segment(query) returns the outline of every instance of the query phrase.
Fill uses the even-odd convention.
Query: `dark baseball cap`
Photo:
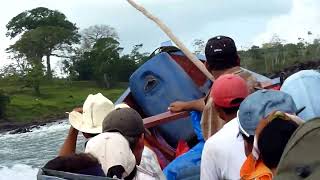
[[[108,114],[105,118],[103,122],[102,128],[103,132],[119,132],[124,136],[131,137],[135,137],[139,136],[143,133],[145,132],[144,126],[142,118],[138,112],[131,108],[120,108],[114,110]]]
[[[225,36],[217,36],[208,40],[208,41],[205,48],[205,53],[207,61],[209,65],[213,65],[216,63],[225,63],[229,62],[234,63],[238,63],[239,65],[239,58],[237,53],[237,49],[234,41],[232,38]]]

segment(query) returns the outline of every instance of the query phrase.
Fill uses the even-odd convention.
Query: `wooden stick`
[[[162,21],[158,18],[154,16],[143,7],[142,6],[137,4],[132,0],[127,0],[129,4],[130,4],[136,9],[146,16],[148,18],[157,24],[167,35],[182,51],[195,65],[207,78],[213,81],[214,79],[211,73],[207,70],[205,66],[202,62],[198,60],[196,56],[188,50],[186,46],[182,43]]]
[[[187,117],[189,116],[189,112],[184,111],[177,113],[167,112],[163,113],[153,116],[146,118],[143,119],[144,125],[145,128],[149,128],[164,124],[169,122],[174,121],[178,119]]]

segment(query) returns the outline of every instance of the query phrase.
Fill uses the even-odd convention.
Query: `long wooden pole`
[[[211,73],[207,70],[205,66],[202,62],[198,60],[196,56],[191,52],[188,49],[172,32],[169,28],[169,27],[164,24],[161,20],[153,15],[149,12],[142,6],[137,4],[132,0],[127,0],[129,4],[130,4],[136,9],[146,16],[148,18],[157,24],[167,35],[182,51],[195,65],[207,78],[213,81],[214,79]]]

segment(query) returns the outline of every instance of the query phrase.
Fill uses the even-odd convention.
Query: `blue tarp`
[[[204,142],[202,141],[199,143],[190,150],[184,154],[180,156],[173,161],[164,169],[164,173],[167,179],[168,180],[179,180],[200,179],[200,172],[201,156],[204,144]]]
[[[187,180],[200,179],[200,172],[201,156],[204,144],[204,141],[201,129],[200,121],[201,119],[201,113],[196,111],[192,111],[190,114],[194,130],[200,142],[186,153],[180,156],[173,161],[164,169],[164,173],[167,179],[170,180]]]

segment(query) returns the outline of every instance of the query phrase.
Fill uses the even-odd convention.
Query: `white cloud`
[[[256,35],[262,31],[270,17],[277,16],[288,13],[292,5],[292,0],[266,0],[262,1],[252,0],[203,0],[199,1],[189,0],[135,0],[139,3],[143,5],[154,14],[164,21],[172,30],[189,48],[193,39],[200,38],[206,40],[213,36],[222,34],[232,36],[240,47],[249,43]],[[121,44],[128,52],[134,44],[143,43],[145,51],[152,52],[162,42],[168,39],[164,33],[154,24],[134,9],[124,0],[21,0],[11,0],[0,6],[0,36],[2,40],[0,43],[0,66],[11,61],[7,59],[8,55],[4,51],[12,42],[5,35],[6,30],[5,26],[11,18],[23,11],[42,6],[58,10],[65,14],[70,21],[74,22],[82,29],[94,24],[106,24],[116,28],[119,34],[121,40]]]
[[[274,16],[267,24],[265,31],[257,36],[254,40],[254,44],[261,45],[262,43],[269,42],[271,38],[276,33],[280,38],[285,40],[286,42],[290,42],[294,43],[298,41],[298,38],[303,38],[308,41],[310,41],[314,38],[319,38],[320,32],[320,0],[293,0],[293,4],[292,8],[289,13],[284,15],[278,16]],[[312,31],[313,35],[308,35],[308,31]]]

